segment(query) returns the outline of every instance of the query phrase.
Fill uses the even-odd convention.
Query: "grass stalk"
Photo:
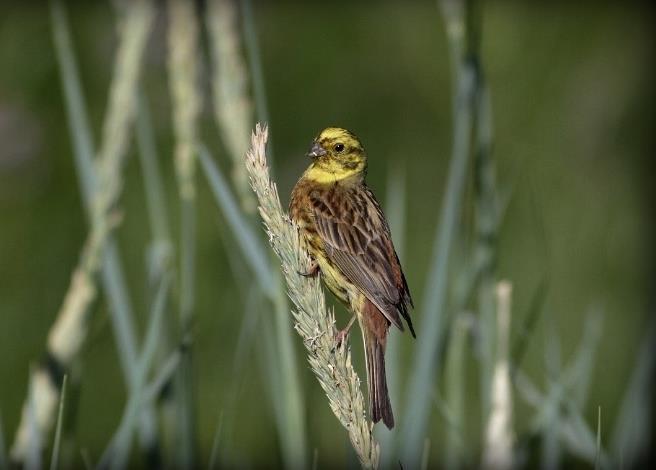
[[[226,179],[209,151],[205,146],[200,146],[199,160],[217,204],[221,210],[233,234],[244,259],[249,266],[263,292],[270,297],[275,296],[276,285],[271,264],[268,255],[246,216],[239,209],[239,205],[230,188]]]
[[[401,448],[402,463],[411,467],[419,465],[420,449],[427,430],[430,413],[430,400],[437,374],[442,336],[447,323],[446,302],[446,293],[449,261],[459,220],[471,150],[471,137],[474,121],[478,67],[463,54],[466,29],[462,4],[447,0],[442,3],[449,46],[452,52],[455,82],[453,144],[445,194],[442,203],[438,227],[435,237],[422,306],[423,312],[418,330],[423,333],[417,337],[417,350],[407,396],[406,416]]]
[[[404,258],[406,227],[406,176],[405,167],[398,165],[392,165],[388,172],[387,191],[385,209],[397,254],[402,262]],[[388,392],[390,399],[392,403],[400,403],[401,385],[402,381],[401,370],[401,336],[398,332],[394,332],[388,336],[385,358]],[[378,426],[376,435],[379,441],[381,449],[380,464],[381,468],[390,468],[398,464],[395,460],[397,435],[397,428],[390,430]]]
[[[285,429],[280,436],[283,446],[283,454],[285,458],[285,467],[297,469],[307,468],[308,463],[306,431],[305,426],[305,401],[302,391],[294,348],[287,296],[278,273],[275,280],[278,287],[273,303],[273,307],[275,315],[276,341],[276,351],[279,358],[281,381],[280,381]]]
[[[466,343],[467,337],[472,325],[471,314],[462,312],[457,315],[454,320],[446,359],[445,373],[446,381],[446,402],[449,412],[449,419],[446,431],[446,452],[444,460],[445,468],[452,469],[462,468],[465,464],[466,450],[464,439],[465,421],[465,413],[464,400],[466,387],[465,382],[465,373]]]
[[[70,29],[64,8],[60,1],[55,0],[50,3],[54,44],[60,73],[76,167],[82,198],[88,217],[91,217],[92,204],[97,178],[94,157],[94,146],[74,52],[70,37]],[[129,389],[134,385],[134,371],[133,366],[136,362],[137,351],[133,311],[127,290],[117,244],[112,236],[108,236],[104,250],[101,277],[103,287],[109,306],[109,311],[121,367],[124,376]],[[148,407],[143,410],[140,428],[140,437],[145,453],[150,454],[157,446],[155,415],[152,408]]]
[[[275,315],[275,342],[270,341],[265,343],[269,350],[263,359],[268,362],[267,369],[281,375],[281,381],[276,377],[267,376],[273,395],[274,412],[283,449],[283,458],[287,467],[297,468],[306,465],[307,459],[304,404],[289,323],[289,308],[279,272],[272,265],[262,243],[244,214],[239,211],[239,206],[224,177],[206,147],[202,146],[199,155],[200,161],[218,205],[222,210],[245,259],[256,276],[260,288],[272,304]],[[268,335],[269,329],[263,329],[263,335]]]
[[[255,201],[242,160],[248,148],[250,133],[253,122],[253,105],[249,94],[247,70],[243,58],[237,8],[234,0],[210,0],[208,4],[206,21],[210,37],[210,47],[212,54],[212,86],[215,118],[225,147],[232,160],[232,179],[242,207],[247,213],[254,213]]]
[[[233,161],[232,178],[243,209],[248,213],[254,212],[255,204],[243,163],[243,157],[248,147],[253,111],[248,89],[248,79],[242,55],[240,36],[237,25],[237,10],[234,0],[214,0],[209,2],[207,18],[211,39],[213,62],[213,78],[214,110],[223,141]],[[275,314],[276,355],[266,355],[270,368],[277,365],[270,362],[280,360],[278,366],[283,378],[277,383],[284,388],[277,393],[282,400],[283,412],[275,414],[282,420],[278,422],[285,466],[297,468],[307,466],[307,452],[304,405],[294,348],[289,327],[288,306],[281,279],[278,271],[269,269],[271,284],[266,286],[264,291],[272,303]],[[249,1],[242,1],[242,22],[258,114],[260,118],[268,121],[268,110],[258,44],[251,5]],[[263,250],[252,251],[244,250],[244,255],[249,258],[268,259],[257,254]],[[227,184],[222,184],[219,188],[226,201]],[[264,263],[250,263],[254,266],[260,266]],[[264,280],[264,273],[260,272],[260,280]],[[225,206],[226,202],[218,202]],[[240,229],[239,233],[247,233]],[[255,239],[249,236],[247,240]]]
[[[246,52],[253,85],[253,92],[255,103],[256,117],[258,122],[267,123],[271,122],[269,114],[264,73],[261,64],[261,57],[255,22],[251,0],[239,0],[241,5],[241,12]],[[272,141],[270,137],[268,144],[268,155],[270,167],[273,167],[274,159]]]
[[[576,397],[577,384],[570,381],[567,371],[573,369],[571,364],[564,373],[560,373],[559,354],[558,348],[550,347],[547,368],[551,370],[547,393],[543,394],[520,369],[514,375],[516,389],[523,400],[535,409],[536,413],[530,425],[531,433],[543,436],[542,468],[559,468],[563,447],[571,454],[593,465],[598,457],[601,467],[608,468],[610,461],[604,448],[598,448],[595,433],[585,421]],[[589,354],[586,349],[594,346],[590,340],[579,348],[573,364],[581,363],[581,357]],[[551,334],[550,345],[557,345],[556,336]]]
[[[174,247],[170,231],[164,188],[154,134],[148,104],[143,90],[139,95],[139,106],[136,127],[136,140],[142,175],[151,236],[147,248],[146,266],[147,270],[148,301],[151,309],[157,301],[158,290],[163,279],[174,275],[173,259],[174,255]],[[165,431],[163,438],[166,457],[172,455],[171,451],[174,447],[171,437],[176,426],[175,406],[174,397],[169,395],[166,400],[162,400],[159,404],[161,427]],[[158,361],[164,360],[172,347],[171,331],[173,318],[168,315],[161,328],[162,332],[159,341]],[[162,462],[149,461],[147,466],[160,467]],[[143,406],[147,410],[154,401],[148,399]]]
[[[498,332],[498,320],[495,325],[495,305],[498,301],[496,275],[497,240],[500,215],[494,162],[492,158],[492,113],[489,92],[480,69],[477,79],[475,152],[474,165],[476,245],[474,251],[475,270],[478,283],[478,309],[480,325],[480,377],[482,415],[487,416],[490,411],[491,400],[490,392],[493,388],[494,361],[496,344],[494,332]]]
[[[35,385],[39,382],[34,381],[29,384],[27,404],[27,431],[29,436],[28,445],[23,467],[27,470],[40,470],[42,467],[42,458],[41,451],[44,446],[42,433],[39,428],[39,417],[44,409],[50,409],[43,406],[45,401],[40,399],[36,393],[39,388]],[[50,379],[43,372],[41,380],[46,381]],[[33,372],[40,373],[39,368],[33,367]],[[52,395],[51,399],[56,398]]]
[[[302,338],[308,353],[310,365],[328,398],[332,411],[347,430],[352,444],[363,467],[374,468],[378,467],[379,448],[372,434],[372,424],[366,419],[364,399],[360,389],[360,381],[352,366],[350,350],[346,344],[336,348],[335,337],[334,312],[327,310],[319,279],[309,279],[297,273],[307,271],[310,259],[301,249],[298,231],[282,209],[276,186],[270,179],[266,155],[267,129],[258,124],[252,138],[251,148],[246,156],[246,165],[253,189],[258,199],[260,213],[266,227],[272,247],[280,259],[288,288],[288,293],[296,308],[292,312],[295,322],[295,328]]]
[[[122,187],[122,167],[127,151],[129,131],[135,112],[136,90],[141,67],[141,60],[155,12],[150,1],[141,0],[133,3],[129,14],[122,26],[110,91],[109,104],[104,123],[101,144],[98,154],[97,181],[98,188],[94,194],[90,215],[91,227],[78,264],[73,273],[69,287],[60,310],[48,336],[47,359],[49,370],[66,371],[77,357],[86,338],[90,307],[97,295],[96,276],[100,268],[106,241],[120,221],[115,209]],[[60,383],[40,367],[30,373],[30,389],[39,412],[35,417],[35,433],[28,432],[27,403],[12,448],[12,459],[22,463],[33,438],[39,438],[51,429],[58,400]]]
[[[644,337],[640,345],[634,367],[621,403],[615,426],[611,438],[611,449],[615,466],[627,468],[633,468],[644,459],[648,457],[655,430],[649,418],[654,415],[654,401],[653,401],[656,370],[656,356],[654,352],[656,345],[656,322],[652,316],[647,326]]]
[[[102,468],[122,469],[126,468],[131,448],[133,430],[139,416],[139,410],[146,402],[146,395],[147,377],[156,356],[157,349],[163,325],[163,320],[171,278],[167,276],[162,278],[157,290],[156,298],[151,307],[149,316],[148,327],[139,359],[136,365],[137,375],[136,386],[132,389],[119,426],[111,441],[108,449],[104,454],[99,465]]]
[[[60,454],[63,425],[64,415],[64,408],[67,390],[67,375],[64,375],[61,388],[55,433],[54,441],[50,465],[50,470],[56,470],[59,466],[59,458]]]
[[[601,460],[601,405],[598,408],[597,422],[596,445],[596,449],[595,464],[594,466],[595,470],[600,470],[601,466],[600,464]]]
[[[446,441],[445,468],[455,469],[464,467],[465,449],[464,435],[465,427],[464,397],[465,391],[465,372],[464,367],[467,335],[472,323],[469,313],[459,313],[454,320],[447,354],[445,370],[446,384],[446,403],[449,414],[447,422]]]
[[[143,92],[139,93],[138,113],[136,125],[136,140],[143,178],[147,212],[153,243],[160,243],[171,244],[170,224],[166,207],[166,200],[162,176],[155,141],[149,109]]]
[[[196,210],[195,165],[198,148],[198,121],[202,99],[199,88],[199,71],[198,24],[194,3],[184,0],[168,0],[168,63],[169,83],[173,112],[173,123],[175,138],[174,157],[180,202],[180,271],[179,302],[180,322],[186,345],[176,383],[176,393],[178,412],[177,435],[178,465],[182,468],[193,468],[195,464],[196,443],[194,402],[193,397],[193,370],[190,328],[192,324],[195,304]]]
[[[513,415],[513,403],[510,373],[509,338],[510,334],[512,285],[507,281],[500,281],[496,288],[496,330],[497,334],[496,341],[497,346],[492,381],[490,413],[488,419],[485,434],[485,446],[482,463],[484,468],[497,469],[509,469],[513,467],[513,452],[514,436],[512,423]]]

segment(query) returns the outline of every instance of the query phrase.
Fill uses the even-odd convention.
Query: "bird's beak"
[[[314,142],[307,154],[307,156],[313,159],[326,155],[327,152],[318,142]]]

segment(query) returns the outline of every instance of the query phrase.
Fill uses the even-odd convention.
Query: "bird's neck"
[[[362,167],[350,168],[346,168],[340,165],[321,165],[314,162],[305,172],[303,177],[307,180],[322,184],[328,184],[337,182],[350,183],[360,183],[364,180],[365,172]]]

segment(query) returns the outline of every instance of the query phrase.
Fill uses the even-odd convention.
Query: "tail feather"
[[[394,418],[387,388],[385,368],[384,345],[377,338],[370,334],[365,334],[366,352],[366,360],[368,377],[369,399],[369,412],[372,420],[375,424],[382,419],[383,423],[391,430],[394,426]]]

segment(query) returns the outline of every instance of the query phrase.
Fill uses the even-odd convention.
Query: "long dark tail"
[[[369,401],[369,413],[372,420],[375,424],[382,419],[385,425],[391,430],[394,426],[394,418],[387,387],[385,367],[385,347],[388,323],[384,316],[374,306],[370,304],[373,309],[365,309],[365,315],[369,314],[365,321],[368,325],[364,325],[363,332],[368,379]]]

